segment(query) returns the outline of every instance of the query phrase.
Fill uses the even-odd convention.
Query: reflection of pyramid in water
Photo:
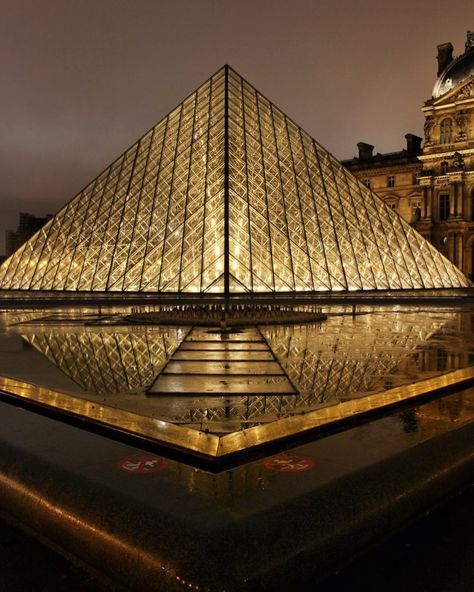
[[[425,347],[431,335],[443,326],[445,322],[434,320],[424,323],[423,327],[417,324],[413,316],[407,322],[395,314],[395,323],[398,327],[391,326],[389,331],[371,331],[368,326],[365,334],[352,333],[350,324],[328,328],[327,332],[315,332],[315,328],[308,325],[297,327],[262,327],[262,331],[271,349],[300,393],[298,397],[283,395],[267,395],[233,398],[229,406],[216,405],[211,408],[193,407],[191,400],[187,410],[178,416],[166,416],[162,419],[192,426],[199,424],[212,430],[212,424],[223,426],[230,421],[242,422],[242,427],[248,427],[335,404],[343,400],[363,396],[375,390],[379,392],[390,387],[391,377],[385,387],[381,382],[397,370],[402,361],[407,359],[416,349]],[[387,326],[391,325],[387,317]]]
[[[157,329],[150,333],[94,332],[90,331],[64,332],[57,333],[48,331],[38,334],[22,334],[23,339],[44,355],[57,367],[88,393],[103,394],[141,391],[152,383],[182,339],[179,330],[170,328],[165,330]]]
[[[395,372],[402,360],[406,360],[418,348],[427,348],[430,336],[444,326],[446,320],[426,319],[415,312],[407,316],[394,313],[384,316],[384,329],[372,327],[366,317],[359,317],[357,332],[353,327],[351,319],[338,324],[327,322],[327,326],[273,327],[261,328],[266,340],[299,392],[298,396],[271,394],[226,397],[227,403],[219,393],[209,393],[209,397],[146,397],[148,412],[164,420],[197,428],[219,426],[218,430],[226,430],[226,423],[234,430],[236,422],[244,426],[265,422],[337,403],[343,399],[361,396],[376,388],[383,391],[380,381]],[[149,386],[184,337],[183,333],[173,330],[129,333],[115,330],[106,333],[90,328],[56,332],[49,327],[46,331],[36,327],[21,336],[91,395],[113,395],[108,404],[124,408],[131,403],[120,397],[119,393],[143,391]],[[136,411],[133,401],[130,410]]]
[[[0,289],[163,292],[193,292],[312,291],[467,287],[468,281],[453,265],[301,129],[229,67],[224,67],[146,134],[72,200],[51,221],[0,267]]]

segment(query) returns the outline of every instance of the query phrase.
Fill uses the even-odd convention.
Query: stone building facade
[[[438,46],[438,77],[431,97],[423,106],[425,139],[423,151],[419,158],[422,164],[419,182],[423,192],[423,204],[422,215],[416,225],[417,230],[431,242],[470,277],[474,278],[473,258],[474,238],[474,33],[468,32],[464,54],[453,59],[453,46],[449,43]]]
[[[423,195],[417,180],[423,166],[418,158],[422,151],[421,146],[422,139],[412,134],[406,134],[406,148],[398,152],[373,155],[374,146],[362,142],[358,142],[359,155],[350,160],[341,161],[343,165],[359,178],[385,201],[389,207],[398,212],[407,222],[412,223],[419,217]]]
[[[371,188],[468,276],[474,280],[474,32],[468,31],[464,53],[454,58],[452,43],[445,43],[438,46],[438,76],[430,99],[426,101],[422,109],[425,117],[424,128],[424,145],[420,150],[420,139],[407,133],[407,149],[395,153],[371,155],[372,146],[359,142],[359,157],[342,163]]]

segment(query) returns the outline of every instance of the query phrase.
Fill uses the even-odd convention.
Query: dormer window
[[[452,143],[452,121],[450,118],[446,118],[441,121],[440,126],[440,144],[448,144]]]

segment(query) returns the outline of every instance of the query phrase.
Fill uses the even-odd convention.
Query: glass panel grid
[[[221,292],[225,290],[224,273],[230,273],[227,283],[236,292],[286,292],[469,287],[469,282],[453,265],[360,182],[355,179],[329,153],[232,69],[224,67],[195,91],[77,195],[61,211],[0,267],[0,289],[156,292]],[[223,235],[229,229],[228,241]],[[228,211],[228,224],[223,218]]]

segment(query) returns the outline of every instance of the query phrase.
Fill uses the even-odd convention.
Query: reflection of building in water
[[[144,333],[134,333],[89,331],[81,330],[56,333],[50,329],[41,333],[21,335],[24,339],[42,353],[54,364],[86,391],[96,394],[105,394],[132,391],[141,391],[152,383],[155,377],[180,343],[180,330],[172,328]]]
[[[428,321],[415,314],[385,313],[386,326],[379,325],[380,320],[371,315],[359,317],[356,322],[357,330],[349,316],[336,326],[332,326],[331,321],[320,326],[317,332],[306,326],[287,328],[278,327],[262,329],[267,340],[290,377],[297,385],[307,408],[329,401],[333,402],[394,387],[439,373],[454,370],[471,365],[474,361],[474,352],[467,347],[461,335],[470,329],[462,323],[472,323],[473,315],[449,315]],[[445,331],[447,326],[456,330]]]
[[[474,334],[474,315],[468,313],[460,315],[454,315],[450,323],[451,331],[441,331],[432,335],[428,343],[405,358],[400,366],[407,376],[416,376],[422,373],[436,373],[449,371],[474,365],[474,347],[469,338]]]
[[[428,317],[421,312],[402,313],[387,311],[381,314],[330,317],[325,324],[287,327],[275,326],[261,329],[270,347],[299,391],[299,395],[270,395],[224,396],[216,392],[205,397],[185,396],[164,397],[159,395],[142,396],[139,412],[198,429],[208,428],[215,432],[229,432],[335,403],[342,400],[397,386],[470,365],[473,361],[473,353],[463,339],[463,331],[469,331],[473,315],[444,313]],[[56,333],[50,328],[31,328],[25,338],[84,389],[93,394],[115,394],[146,390],[185,335],[182,330],[172,328],[147,330],[138,326],[131,329],[68,328]],[[115,399],[106,402],[120,407],[121,402],[119,394]]]
[[[400,414],[403,425],[404,431],[409,432],[419,432],[424,436],[430,438],[454,423],[459,425],[472,420],[474,409],[474,388],[469,388],[453,396],[443,397],[434,400],[419,407]]]
[[[402,321],[403,326],[399,328],[392,327],[392,331],[371,331],[368,323],[366,335],[362,334],[362,329],[369,317],[361,317],[358,321],[359,331],[351,331],[351,320],[346,317],[345,322],[331,330],[323,326],[319,333],[306,326],[288,328],[276,327],[264,330],[264,334],[279,360],[292,379],[299,387],[304,403],[312,406],[328,401],[340,400],[357,394],[370,392],[381,377],[397,368],[406,354],[421,344],[435,330],[439,327],[441,323],[432,323],[422,327],[414,326]]]

